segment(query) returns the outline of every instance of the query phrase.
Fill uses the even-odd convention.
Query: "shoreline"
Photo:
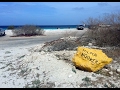
[[[67,33],[77,32],[86,30],[88,28],[84,28],[84,30],[78,30],[75,28],[72,28],[68,29],[44,29],[45,32],[44,35],[49,35],[47,36],[51,35],[55,35],[57,33],[58,34],[62,34],[66,32]],[[12,36],[13,34],[12,35],[12,30],[10,29],[6,29],[5,31],[7,36]]]

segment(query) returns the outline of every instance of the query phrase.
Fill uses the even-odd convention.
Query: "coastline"
[[[51,35],[55,35],[57,34],[60,35],[58,34],[70,33],[74,32],[78,33],[79,32],[83,32],[87,30],[87,28],[84,28],[84,30],[78,30],[75,28],[72,28],[68,29],[44,29],[45,32],[44,35],[49,35],[47,36]],[[7,36],[12,36],[13,35],[12,30],[8,29],[5,30]]]

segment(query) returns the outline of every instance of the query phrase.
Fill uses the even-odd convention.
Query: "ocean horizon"
[[[45,30],[49,29],[49,30],[62,29],[74,29],[79,25],[34,25],[36,26],[42,28],[40,29],[45,29]],[[24,26],[25,25],[1,25],[0,28],[5,29],[3,30],[7,30],[9,26],[14,26],[14,28],[16,28]]]

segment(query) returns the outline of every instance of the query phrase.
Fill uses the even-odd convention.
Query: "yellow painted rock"
[[[81,69],[86,70],[91,72],[95,72],[99,70],[105,66],[106,65],[110,63],[111,63],[112,59],[113,58],[109,58],[106,54],[101,51],[103,50],[96,49],[92,49],[84,47],[78,47],[77,51],[73,58],[72,57],[72,62],[73,62],[75,66]]]

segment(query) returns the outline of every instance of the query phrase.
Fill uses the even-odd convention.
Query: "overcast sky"
[[[106,14],[110,13],[119,12],[120,10],[120,2],[0,2],[0,25],[22,25],[26,24],[43,25],[76,25],[81,24],[81,21],[83,21],[90,17],[97,17]]]

